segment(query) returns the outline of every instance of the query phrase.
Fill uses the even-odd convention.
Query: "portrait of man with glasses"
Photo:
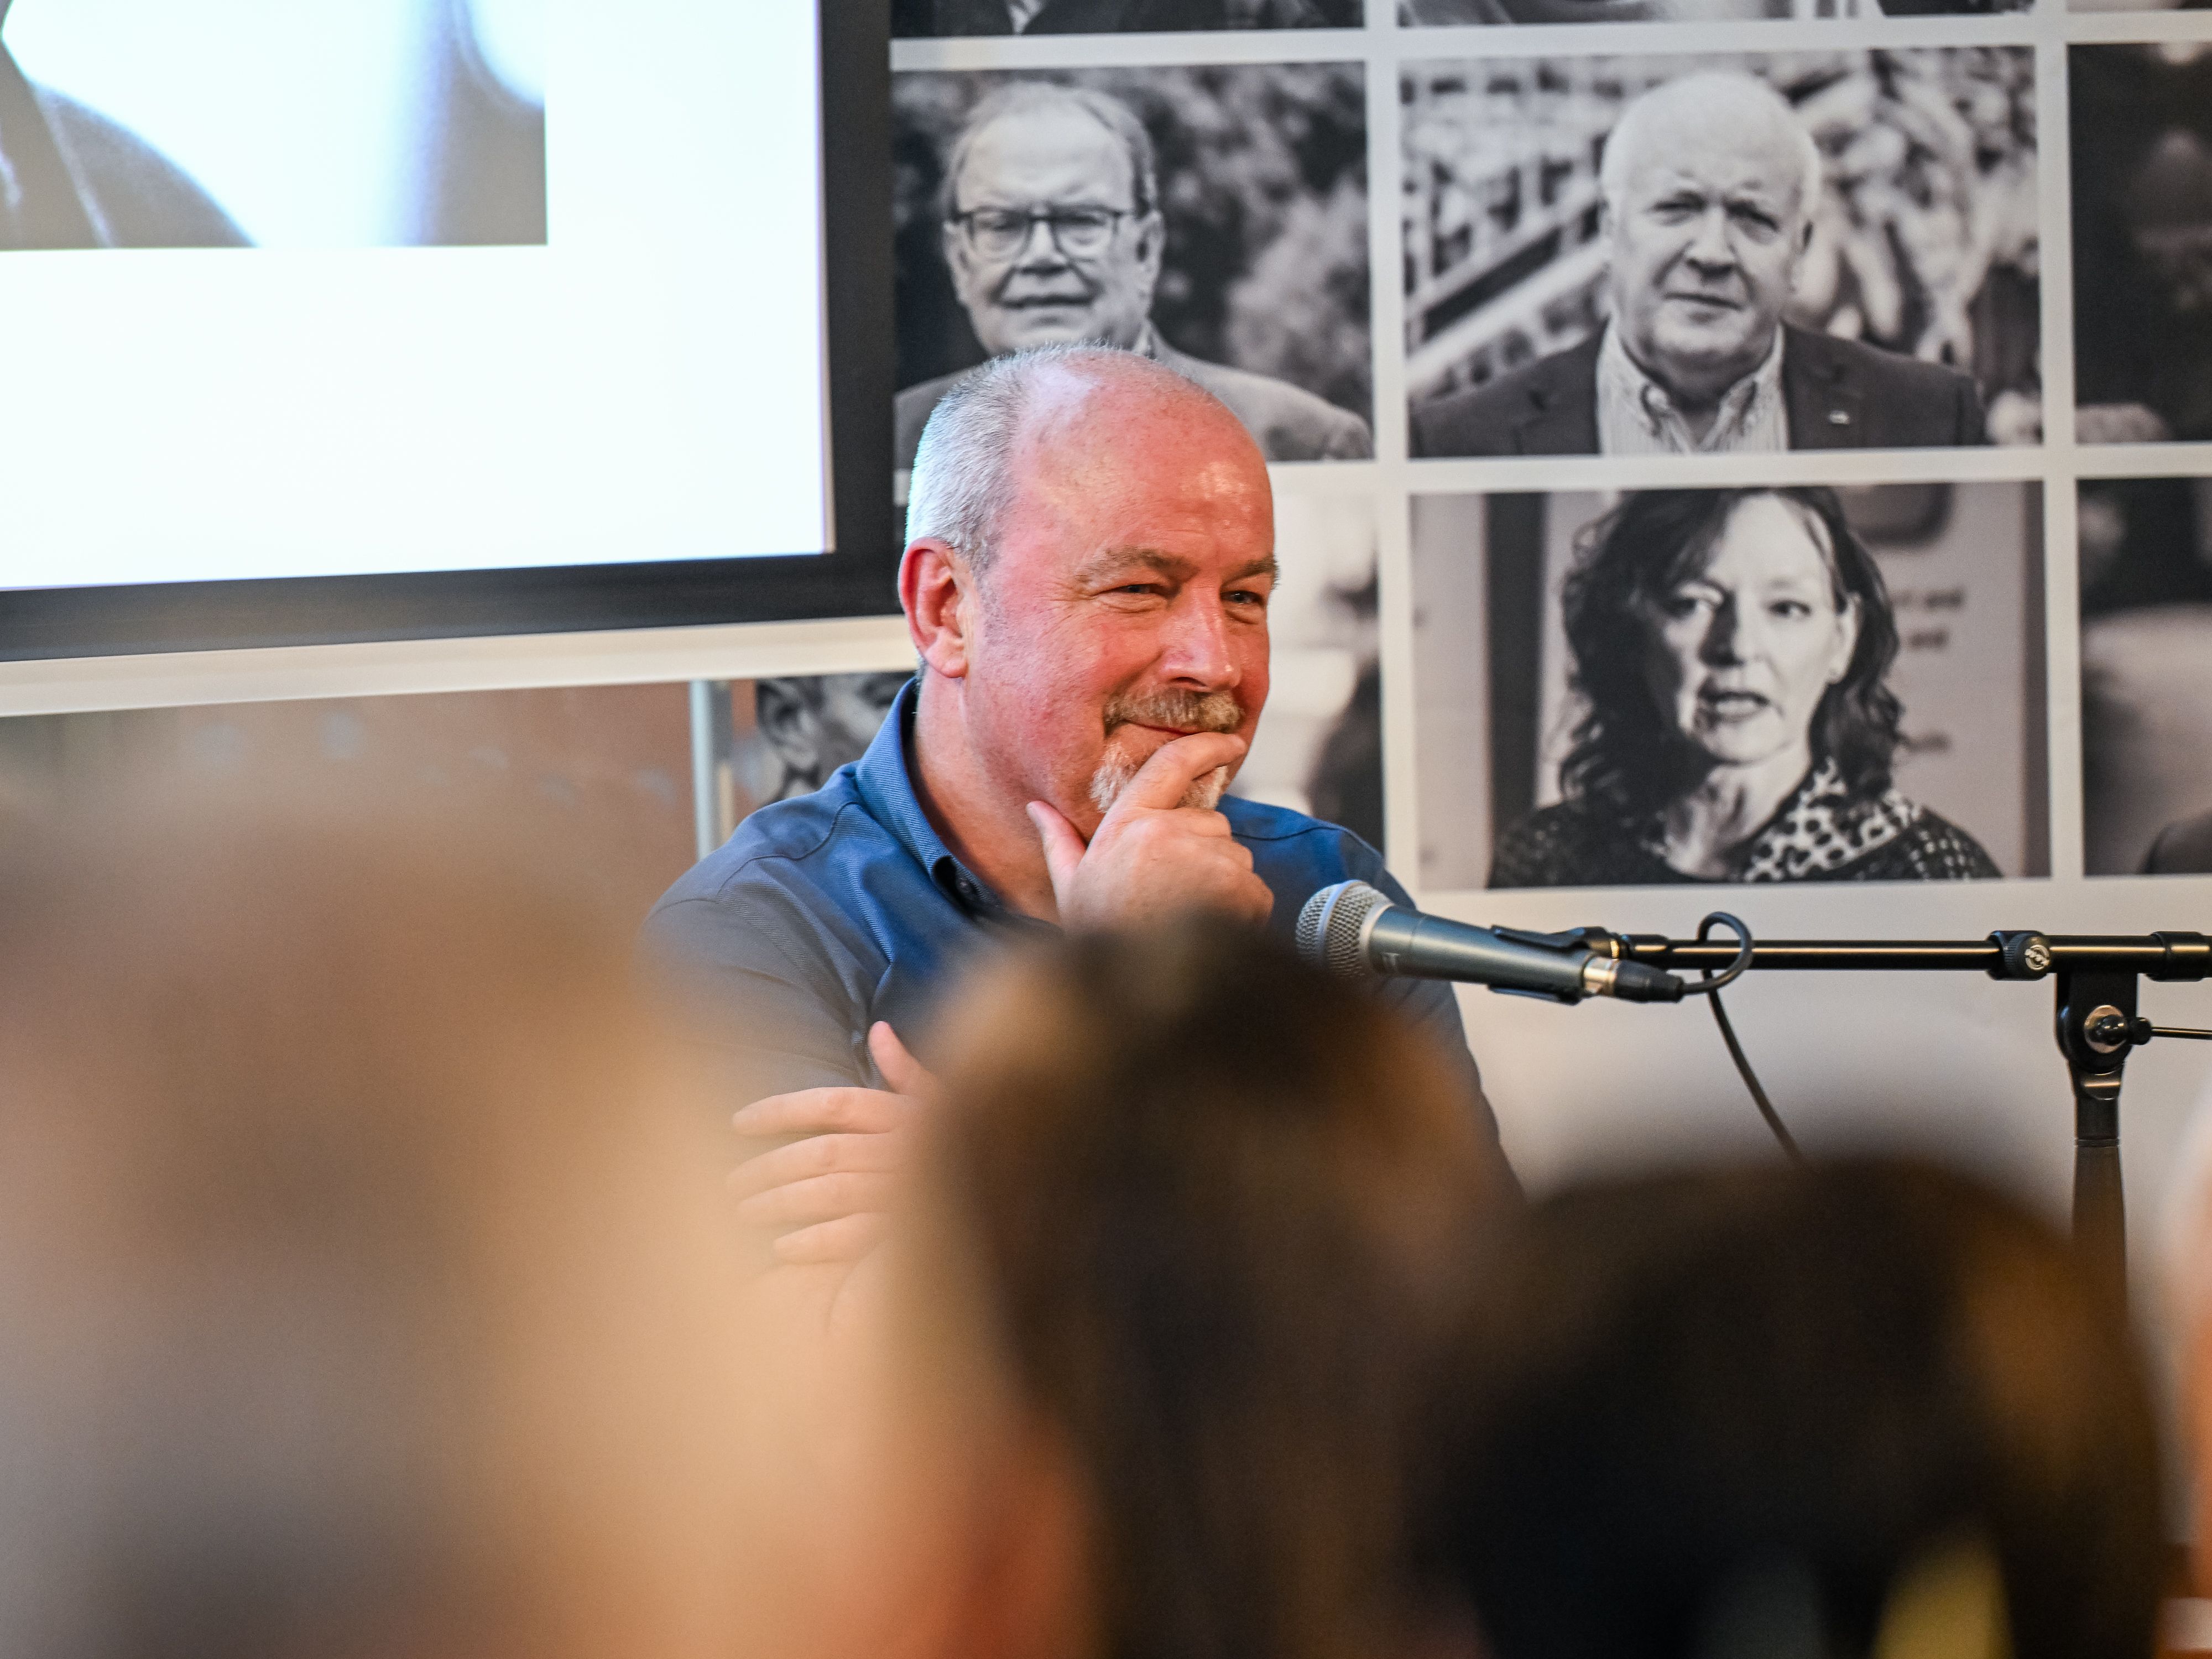
[[[1152,316],[1167,235],[1152,143],[1143,124],[1123,101],[1095,88],[1027,80],[998,89],[978,102],[947,149],[940,202],[940,246],[955,295],[983,350],[993,356],[1049,343],[1088,340],[1140,351],[1195,380],[1245,422],[1271,462],[1370,458],[1370,430],[1360,416],[1281,378],[1202,360],[1178,350],[1160,336]],[[896,467],[908,471],[927,416],[964,368],[906,387],[896,401]]]

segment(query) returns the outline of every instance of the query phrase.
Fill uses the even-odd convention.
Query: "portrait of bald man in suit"
[[[1178,350],[1162,337],[1151,318],[1167,236],[1152,144],[1140,120],[1121,101],[1105,92],[1042,82],[1020,82],[983,98],[951,143],[944,179],[940,246],[957,297],[977,339],[992,357],[1039,345],[1086,342],[1138,351],[1194,380],[1239,416],[1271,462],[1369,459],[1373,452],[1370,428],[1362,417],[1282,379],[1200,359]],[[896,468],[910,470],[922,428],[939,399],[965,374],[967,366],[899,392],[895,413]]]
[[[1432,457],[1571,454],[1649,454],[1971,446],[1989,441],[1979,392],[1972,379],[1951,368],[1790,325],[1784,319],[1810,242],[1824,177],[1820,149],[1784,98],[1753,75],[1702,70],[1662,83],[1629,103],[1607,139],[1599,176],[1607,257],[1608,321],[1591,337],[1482,385],[1433,397],[1412,410],[1413,453]]]

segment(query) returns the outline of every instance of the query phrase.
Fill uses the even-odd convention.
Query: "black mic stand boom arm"
[[[1979,971],[2001,981],[2055,981],[2057,1040],[2068,1067],[2075,1102],[2075,1152],[2072,1220],[2076,1245],[2100,1292],[2116,1310],[2126,1306],[2125,1200],[2119,1158],[2119,1093],[2127,1052],[2158,1036],[2212,1039],[2212,1031],[2155,1026],[2137,1016],[2138,981],[2199,981],[2212,976],[2212,939],[2194,932],[2162,932],[2140,936],[2069,936],[2017,930],[1970,941],[1823,940],[1754,941],[1748,966],[1753,969],[1810,971]],[[1622,935],[1589,927],[1577,936],[1589,949],[1658,968],[1720,973],[1737,960],[1741,948],[1736,941],[1679,940],[1656,935]]]

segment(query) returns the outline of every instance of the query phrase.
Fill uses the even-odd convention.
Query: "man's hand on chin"
[[[1234,840],[1228,820],[1220,811],[1181,805],[1196,781],[1243,757],[1244,740],[1229,734],[1206,732],[1179,737],[1158,749],[1122,791],[1087,843],[1064,816],[1049,804],[1033,800],[1026,809],[1041,837],[1062,926],[1073,928],[1130,926],[1200,908],[1224,912],[1258,925],[1272,912],[1273,894],[1255,872],[1250,852]]]
[[[741,1163],[729,1177],[741,1218],[770,1237],[774,1261],[792,1266],[849,1265],[867,1254],[885,1233],[919,1109],[934,1082],[885,1022],[878,1021],[868,1033],[871,1054],[890,1090],[823,1087],[762,1098],[736,1113],[732,1125],[740,1137],[771,1143]]]

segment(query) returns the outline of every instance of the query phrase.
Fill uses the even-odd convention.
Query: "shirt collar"
[[[1004,914],[1003,902],[951,854],[930,823],[914,787],[910,762],[912,733],[920,685],[919,676],[902,688],[878,732],[854,769],[857,790],[867,811],[895,837],[928,873],[933,884],[962,907],[980,915]]]
[[[1643,369],[1627,351],[1618,328],[1608,322],[1601,347],[1599,374],[1602,383],[1641,413],[1655,432],[1677,431],[1686,444],[1687,429],[1668,392]],[[1763,404],[1771,405],[1782,396],[1782,367],[1785,331],[1778,325],[1771,349],[1759,368],[1729,388],[1703,444],[1686,445],[1692,449],[1723,448],[1729,437],[1746,427],[1754,409]]]

